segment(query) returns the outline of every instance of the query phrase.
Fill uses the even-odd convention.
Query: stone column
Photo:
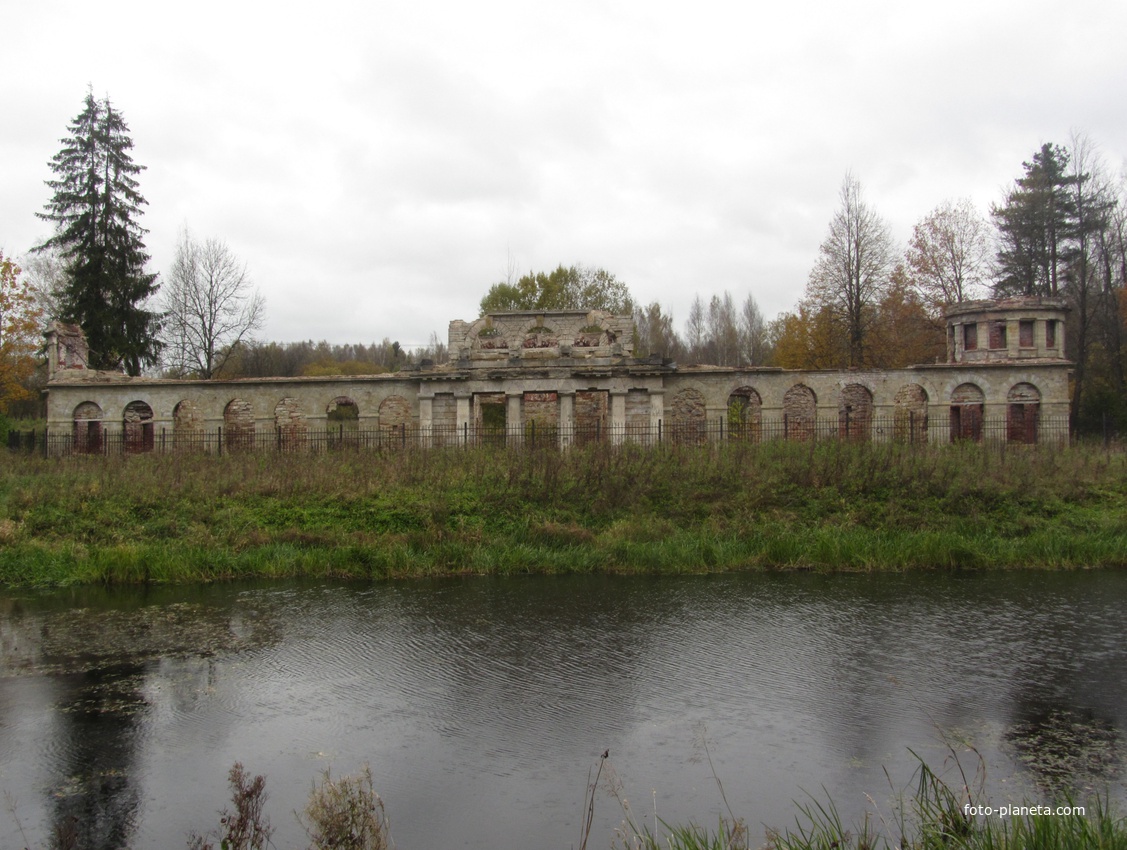
[[[1007,358],[1014,360],[1018,359],[1020,355],[1020,320],[1016,318],[1011,318],[1006,320],[1006,326]]]
[[[432,443],[433,407],[433,393],[424,395],[424,390],[420,388],[418,399],[419,403],[419,444],[423,447],[430,447]]]
[[[626,422],[626,401],[627,391],[612,388],[609,392],[610,408],[609,436],[611,444],[621,444],[625,438]]]
[[[456,415],[456,427],[457,435],[455,441],[458,445],[465,445],[468,440],[468,432],[470,424],[471,404],[471,397],[469,393],[455,393]]]
[[[321,408],[313,411],[306,415],[306,422],[307,432],[310,437],[310,445],[313,451],[323,450],[328,445],[328,438],[329,420],[326,412]],[[370,429],[377,420],[373,415],[365,418],[362,414],[358,419],[358,428],[362,434],[366,428]],[[221,420],[218,424],[224,424]]]
[[[559,444],[561,448],[569,446],[573,443],[576,422],[575,417],[575,391],[559,391]]]
[[[706,405],[705,412],[705,426],[707,438],[711,442],[718,442],[722,439],[728,439],[729,425],[727,421],[727,407],[710,407]]]
[[[650,421],[649,433],[647,442],[652,443],[656,443],[659,439],[659,435],[664,440],[664,436],[661,432],[664,415],[664,389],[649,389],[650,407]]]
[[[519,446],[523,441],[523,426],[521,415],[523,392],[506,391],[506,432],[507,442]]]

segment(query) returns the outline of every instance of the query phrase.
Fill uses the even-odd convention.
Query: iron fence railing
[[[85,420],[72,430],[10,431],[8,445],[11,450],[48,455],[206,452],[217,454],[254,451],[315,453],[340,450],[397,451],[448,446],[564,447],[592,443],[623,443],[692,445],[727,442],[814,441],[894,442],[920,445],[961,441],[1061,444],[1071,441],[1068,417],[964,417],[938,422],[923,415],[876,417],[803,417],[785,416],[738,423],[725,418],[706,421],[611,424],[600,421],[569,426],[533,421],[515,427],[499,428],[478,424],[417,426],[408,424],[373,428],[350,427],[344,423],[320,428],[292,426],[268,428],[233,427],[186,431],[144,423],[119,429]]]

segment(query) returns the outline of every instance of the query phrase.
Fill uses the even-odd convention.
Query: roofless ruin
[[[228,451],[253,449],[314,450],[344,445],[394,447],[472,444],[482,442],[571,444],[584,441],[635,442],[841,438],[879,441],[936,442],[991,439],[1027,443],[1068,440],[1068,362],[1064,357],[1064,303],[1059,299],[1037,297],[960,303],[947,311],[947,362],[887,370],[785,370],[777,368],[682,367],[658,357],[635,358],[632,319],[598,311],[492,313],[474,321],[454,320],[449,325],[450,364],[438,366],[425,362],[388,375],[206,380],[141,379],[87,368],[86,344],[78,327],[55,323],[47,333],[50,379],[47,387],[49,448],[52,453],[184,450]]]

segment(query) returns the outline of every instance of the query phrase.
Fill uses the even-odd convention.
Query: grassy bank
[[[604,756],[587,788],[580,850],[603,846],[590,832],[598,799],[605,792],[621,809],[622,817],[609,846],[626,850],[820,850],[1112,850],[1127,848],[1127,820],[1117,815],[1106,797],[1060,806],[1032,803],[993,805],[965,783],[966,774],[956,773],[964,782],[951,785],[921,761],[912,788],[900,795],[886,815],[872,809],[857,824],[845,825],[831,801],[799,804],[795,827],[781,831],[768,828],[765,844],[754,842],[748,825],[730,810],[721,784],[722,813],[715,829],[694,824],[669,824],[636,816],[622,793],[621,784]],[[361,774],[333,779],[327,770],[311,790],[309,802],[299,818],[311,841],[311,850],[386,850],[394,845],[389,821],[382,802],[374,790],[371,771],[366,765]],[[269,845],[273,830],[264,809],[266,777],[252,777],[236,762],[229,774],[232,807],[223,811],[219,829],[203,835],[194,832],[189,850],[215,850],[217,845],[230,850],[251,850]]]
[[[204,581],[239,577],[309,576],[388,577],[435,574],[593,571],[664,572],[766,568],[874,570],[917,568],[1084,567],[1127,565],[1127,457],[1095,448],[1062,449],[968,445],[916,447],[828,442],[700,447],[580,446],[566,453],[485,447],[396,453],[342,452],[317,455],[151,456],[50,459],[5,455],[0,459],[0,583],[49,585],[82,582]]]

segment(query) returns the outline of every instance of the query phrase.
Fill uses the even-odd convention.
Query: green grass
[[[921,568],[1081,568],[1127,565],[1127,456],[1094,448],[1010,448],[976,445],[916,447],[828,442],[690,447],[584,446],[566,452],[492,447],[380,453],[343,451],[312,456],[276,454],[45,458],[0,455],[0,583],[15,585],[207,581],[246,577],[327,576],[379,578],[425,575],[545,572],[692,572],[749,569],[886,570]]]
[[[867,812],[863,821],[850,827],[845,824],[831,801],[816,801],[800,806],[795,829],[768,834],[768,850],[1127,850],[1127,820],[1117,815],[1106,796],[1077,804],[1072,800],[1060,807],[1031,803],[995,806],[983,797],[980,788],[971,788],[960,768],[960,785],[953,788],[920,759],[914,791],[900,795],[895,811],[884,817],[878,812]],[[670,850],[686,850],[714,845],[669,844]]]
[[[952,748],[948,768],[952,766],[953,785],[938,775],[921,758],[910,786],[897,795],[890,811],[884,812],[875,807],[865,812],[858,822],[846,824],[832,801],[813,798],[805,804],[797,803],[793,827],[781,830],[767,828],[765,844],[754,842],[746,822],[731,810],[722,783],[717,779],[722,812],[713,828],[693,823],[665,823],[653,811],[652,819],[635,814],[625,796],[621,784],[605,753],[588,782],[584,813],[582,850],[598,845],[590,830],[600,786],[621,810],[622,820],[613,837],[612,847],[624,850],[749,850],[756,846],[768,850],[1127,850],[1127,820],[1117,815],[1106,795],[1078,804],[1070,800],[1062,806],[1025,803],[994,807],[984,795],[985,773],[982,766],[968,775]]]

